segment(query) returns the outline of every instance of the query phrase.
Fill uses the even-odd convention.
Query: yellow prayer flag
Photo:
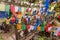
[[[5,11],[5,4],[3,3],[1,4],[0,5],[0,11]]]
[[[17,29],[20,30],[22,26],[22,24],[17,24]]]
[[[39,27],[38,25],[37,30],[40,31],[41,29],[40,25]]]

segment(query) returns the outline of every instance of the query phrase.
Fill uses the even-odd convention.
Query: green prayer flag
[[[44,26],[46,23],[46,21],[44,21]]]
[[[8,13],[10,9],[10,5],[5,5],[5,11],[8,11]]]
[[[44,31],[44,27],[41,27],[41,31]]]
[[[44,27],[44,21],[43,21],[41,26]]]
[[[46,23],[46,21],[43,21],[41,25],[41,31],[44,31],[45,30],[44,27]]]
[[[11,5],[5,5],[5,11],[8,12],[9,15],[10,6]]]
[[[26,25],[24,24],[22,24],[22,30],[25,30],[26,29]]]
[[[24,13],[26,11],[26,7],[24,7]]]

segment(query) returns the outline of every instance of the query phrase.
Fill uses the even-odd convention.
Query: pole
[[[17,31],[16,25],[17,24],[14,25],[15,31],[16,40],[19,40],[18,29]]]

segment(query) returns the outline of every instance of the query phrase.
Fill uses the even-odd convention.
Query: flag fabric
[[[0,11],[5,11],[5,5],[6,4],[2,3],[0,5]]]
[[[0,11],[0,18],[8,18],[8,13],[4,11]]]
[[[21,7],[21,10],[23,16],[24,14],[24,7]]]
[[[37,29],[39,32],[41,30],[41,26],[38,26]]]
[[[52,30],[52,24],[48,24],[45,29],[47,33],[48,32]]]
[[[28,23],[26,26],[27,31],[29,28],[30,30],[30,25]]]
[[[60,27],[57,27],[55,30],[54,35],[56,36],[60,35]]]
[[[11,21],[12,25],[15,21],[15,18],[13,16],[10,21]]]
[[[18,10],[18,12],[21,12],[21,7],[19,5]]]
[[[41,26],[41,31],[44,31],[45,29],[45,25],[43,20]]]
[[[58,17],[60,20],[60,15]]]
[[[60,30],[58,33],[58,36],[60,36]]]
[[[21,30],[22,26],[22,24],[17,24],[17,29],[20,30]]]
[[[30,30],[34,30],[34,26],[32,25],[30,25]]]
[[[5,5],[5,11],[9,13],[8,14],[9,16],[10,6],[10,5]]]
[[[19,23],[21,23],[21,19],[19,17],[18,22]]]
[[[16,6],[15,7],[15,12],[18,12],[18,8],[20,7]]]
[[[22,30],[26,30],[26,25],[24,24],[22,24]]]
[[[16,17],[21,18],[22,18],[22,12],[18,12],[18,16]]]
[[[27,7],[26,10],[27,13],[29,11],[29,7]]]
[[[10,5],[11,11],[11,12],[15,12],[15,6],[14,5]]]
[[[5,11],[9,12],[10,8],[10,5],[5,5]]]
[[[24,7],[24,12],[26,12],[26,7]]]

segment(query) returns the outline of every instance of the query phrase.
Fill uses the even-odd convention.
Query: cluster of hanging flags
[[[46,26],[46,28],[45,28],[46,21],[45,21],[42,18],[40,18],[40,9],[38,9],[38,12],[37,12],[37,8],[30,8],[28,7],[26,8],[26,7],[15,6],[15,5],[7,5],[7,4],[2,3],[0,4],[0,18],[5,18],[6,24],[11,24],[11,25],[15,23],[17,24],[17,28],[18,30],[22,29],[22,30],[26,30],[27,29],[29,32],[30,30],[46,31],[46,32],[49,32],[50,30],[52,30],[52,23],[50,23]],[[45,10],[41,10],[42,11],[46,12],[49,6],[49,2],[50,2],[50,0],[48,1],[46,0],[45,4],[44,4],[45,6],[42,9],[44,9],[45,8]],[[17,3],[19,1],[15,0],[15,3]],[[33,14],[33,16],[29,15],[29,14]],[[9,18],[9,16],[12,18],[8,19]],[[11,0],[8,1],[11,2]],[[25,15],[25,14],[28,14],[28,15]],[[0,19],[2,23],[2,20]],[[56,32],[57,34],[58,32]],[[16,12],[18,12],[16,13]],[[56,0],[55,0],[56,1]],[[37,14],[36,14],[37,13]],[[12,14],[13,14],[13,15]],[[54,34],[55,34],[55,33]]]

